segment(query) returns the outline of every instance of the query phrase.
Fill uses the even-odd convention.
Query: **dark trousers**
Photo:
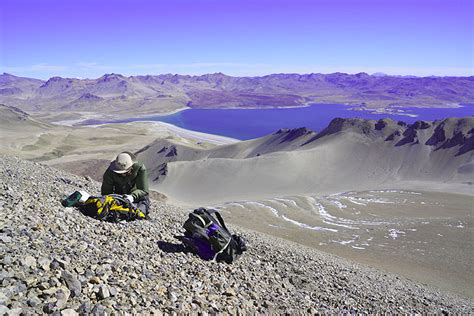
[[[136,201],[134,203],[139,210],[146,215],[148,215],[149,214],[150,202],[148,195],[143,197],[142,197]]]

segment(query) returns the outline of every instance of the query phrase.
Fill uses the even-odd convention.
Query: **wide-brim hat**
[[[116,158],[115,160],[111,162],[110,167],[111,170],[116,173],[120,174],[125,173],[129,171],[133,165],[133,160],[130,154],[126,153],[120,153]]]

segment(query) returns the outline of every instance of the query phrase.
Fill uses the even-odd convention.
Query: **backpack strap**
[[[224,252],[229,246],[232,241],[232,238],[230,238],[226,245],[218,252],[216,253],[215,254],[212,260],[215,261],[216,261],[218,255]]]
[[[215,214],[216,218],[217,218],[218,222],[225,231],[230,235],[231,235],[228,229],[225,224],[223,219],[219,212],[213,209],[209,209],[209,210],[203,208],[202,211],[207,214],[212,218],[213,216],[211,215]],[[218,252],[216,253],[215,254],[212,260],[215,261],[216,261],[217,257],[227,249],[231,243],[233,239],[232,236],[231,237],[224,247]]]
[[[215,211],[214,212],[220,224],[223,228],[229,232],[228,228],[226,226],[222,217],[219,212]]]
[[[121,201],[119,202],[126,203],[124,204],[128,206],[127,207],[131,209],[135,209],[135,206],[128,200],[122,197],[124,196],[117,194],[109,194],[109,196],[111,196],[116,200]]]
[[[219,212],[213,209],[209,209],[201,208],[199,210],[207,215],[212,218],[214,218],[213,214],[215,214],[217,219],[218,224],[228,232],[229,232],[228,228],[226,226],[222,217]]]

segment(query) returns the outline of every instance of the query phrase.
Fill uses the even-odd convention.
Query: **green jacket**
[[[103,180],[101,190],[101,195],[114,194],[131,194],[134,198],[136,200],[148,195],[149,192],[148,177],[146,168],[143,163],[137,161],[133,165],[131,175],[123,176],[114,172],[109,168],[106,171],[103,176]]]

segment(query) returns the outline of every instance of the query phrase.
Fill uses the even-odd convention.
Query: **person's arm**
[[[139,169],[139,170],[137,174],[136,181],[136,189],[131,192],[132,197],[133,196],[134,200],[137,200],[149,194],[149,190],[148,179],[147,171],[144,165]]]
[[[109,169],[107,169],[103,176],[103,179],[101,189],[101,195],[105,195],[115,193],[113,192],[114,188],[113,180],[111,172]]]

